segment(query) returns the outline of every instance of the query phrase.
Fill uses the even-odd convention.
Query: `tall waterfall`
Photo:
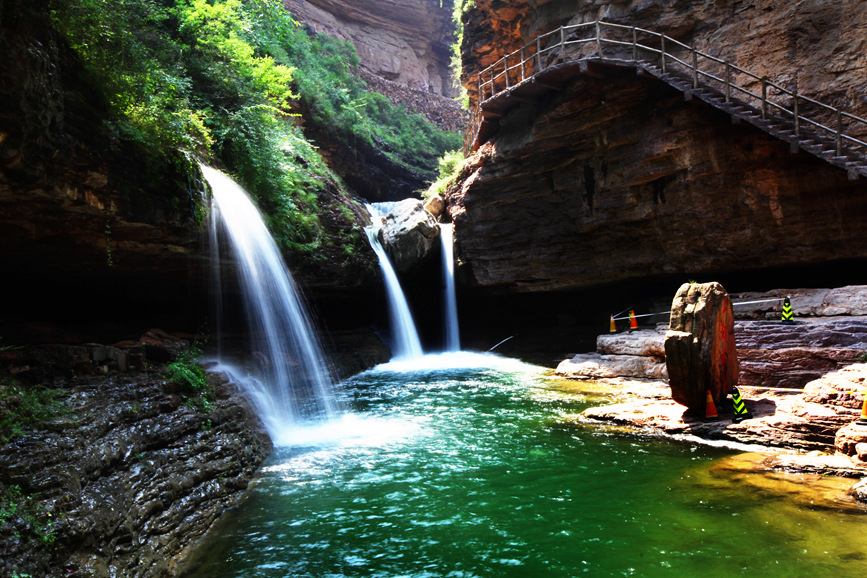
[[[389,313],[392,337],[392,355],[394,359],[408,359],[421,357],[423,353],[416,327],[403,291],[393,267],[378,238],[381,218],[385,216],[382,211],[388,212],[387,208],[368,205],[368,211],[371,215],[374,224],[366,229],[370,244],[377,256],[385,280],[389,306]]]
[[[457,310],[454,271],[453,224],[440,223],[441,234],[443,275],[445,289],[444,293],[445,307],[445,316],[446,352],[460,351],[460,344],[459,327]]]
[[[240,382],[255,405],[273,440],[279,444],[286,431],[302,420],[332,418],[338,409],[332,378],[320,346],[314,335],[309,314],[290,274],[260,214],[244,190],[228,176],[207,166],[200,167],[212,190],[214,218],[219,224],[218,235],[227,235],[238,274],[251,336],[253,368],[249,373],[227,364],[221,366]],[[216,243],[212,250],[219,251]]]

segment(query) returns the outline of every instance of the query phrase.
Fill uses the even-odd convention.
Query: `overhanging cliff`
[[[499,122],[499,130],[470,161],[458,183],[449,191],[449,212],[455,222],[458,251],[464,276],[473,285],[510,292],[585,288],[631,279],[728,273],[865,259],[866,238],[859,223],[867,210],[867,184],[863,178],[850,181],[846,172],[804,152],[792,153],[789,144],[748,125],[732,124],[732,118],[697,100],[686,101],[682,93],[656,79],[639,77],[634,70],[613,69],[574,77],[557,91],[513,107]],[[864,101],[858,96],[865,83],[863,37],[858,31],[867,18],[867,9],[855,3],[827,6],[819,2],[797,2],[778,7],[773,2],[723,3],[650,2],[618,3],[511,3],[508,10],[482,0],[465,16],[464,83],[475,98],[478,85],[474,73],[538,35],[564,24],[601,19],[660,31],[741,66],[835,106],[863,115]]]

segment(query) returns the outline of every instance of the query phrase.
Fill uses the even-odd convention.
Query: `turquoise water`
[[[482,357],[484,367],[446,368],[446,364],[479,365],[479,357],[426,357],[427,369],[381,367],[349,379],[343,386],[357,412],[335,423],[290,430],[284,436],[292,445],[278,449],[264,465],[247,498],[237,509],[230,511],[192,557],[188,577],[370,577],[403,576],[431,577],[636,576],[839,576],[863,574],[867,566],[867,544],[861,515],[808,507],[715,470],[713,465],[736,452],[566,423],[563,418],[601,401],[595,397],[557,392],[538,368],[499,358]]]

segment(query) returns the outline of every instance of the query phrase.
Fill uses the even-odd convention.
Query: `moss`
[[[62,390],[47,388],[40,386],[26,386],[11,378],[3,378],[0,382],[0,443],[7,443],[14,439],[23,435],[29,430],[43,426],[55,418],[69,412],[66,405],[60,398]]]

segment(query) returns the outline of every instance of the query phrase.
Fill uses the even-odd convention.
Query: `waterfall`
[[[392,337],[392,354],[394,359],[408,359],[421,357],[423,353],[416,327],[404,294],[394,269],[378,238],[381,220],[385,215],[381,214],[382,208],[374,205],[367,205],[368,211],[371,215],[374,224],[366,229],[369,241],[378,259],[385,280],[389,306],[389,313]]]
[[[445,305],[445,315],[446,352],[460,351],[460,341],[456,297],[454,270],[453,231],[453,224],[440,224],[441,233],[443,274],[445,289],[444,293]]]
[[[217,233],[227,235],[238,274],[251,336],[253,371],[242,371],[236,366],[221,363],[221,368],[237,380],[254,403],[274,442],[279,444],[286,431],[302,420],[332,418],[338,409],[332,378],[320,346],[314,335],[309,313],[260,214],[244,190],[228,176],[207,166],[200,167],[212,190],[214,219],[219,225]],[[219,251],[218,242],[211,250]],[[219,260],[219,254],[212,259]]]

